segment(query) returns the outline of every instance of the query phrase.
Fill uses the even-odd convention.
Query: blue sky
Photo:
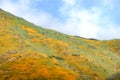
[[[31,22],[35,24],[43,27],[52,29],[68,34],[73,35],[77,35],[83,37],[88,38],[105,39],[111,39],[120,38],[120,16],[120,4],[119,6],[120,0],[0,0],[0,8],[1,8],[9,12],[14,14],[14,15],[22,17]]]

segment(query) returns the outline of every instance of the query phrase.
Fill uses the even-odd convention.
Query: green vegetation
[[[72,36],[64,34],[61,33],[53,30],[43,28],[35,25],[21,18],[15,16],[9,13],[2,10],[0,10],[0,80],[120,80],[119,74],[120,72],[120,41],[119,39],[117,40],[101,41],[93,39],[87,39],[76,36]]]

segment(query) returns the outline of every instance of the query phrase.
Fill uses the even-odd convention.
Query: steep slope
[[[81,38],[60,33],[53,30],[45,29],[41,27],[35,25],[11,14],[2,10],[0,10],[0,80],[21,80],[19,79],[26,80],[77,80],[99,80],[112,79],[111,76],[115,74],[119,74],[120,70],[120,63],[119,48],[120,40],[102,41],[89,39]],[[114,77],[119,79],[120,79],[119,77]]]

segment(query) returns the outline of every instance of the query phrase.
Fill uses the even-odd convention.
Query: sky
[[[23,18],[37,25],[41,26],[45,28],[53,29],[66,34],[79,36],[87,38],[93,38],[103,40],[115,39],[119,38],[120,40],[120,4],[119,6],[120,0],[0,0],[0,8],[11,13],[15,15]]]

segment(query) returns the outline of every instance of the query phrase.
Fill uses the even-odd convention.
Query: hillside
[[[81,38],[81,37],[67,35],[53,30],[47,29],[45,29],[39,26],[37,26],[21,18],[15,16],[11,14],[0,9],[0,80],[120,80],[120,41],[119,39],[115,40],[103,41],[98,40]]]

